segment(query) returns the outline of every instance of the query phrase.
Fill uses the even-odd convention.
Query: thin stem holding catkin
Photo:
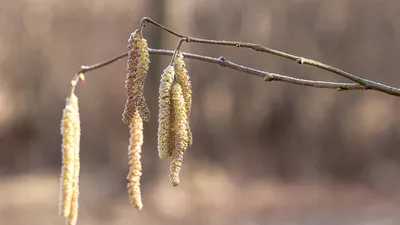
[[[182,43],[182,42],[186,40],[186,38],[181,38],[178,43],[176,48],[175,49],[173,54],[171,58],[170,64],[168,65],[173,65],[173,63],[174,63],[177,56],[177,54],[180,50]]]

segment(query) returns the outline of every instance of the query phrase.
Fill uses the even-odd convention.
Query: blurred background
[[[92,225],[155,224],[365,224],[371,225],[400,223],[400,98],[371,91],[337,92],[333,90],[317,89],[276,82],[266,83],[260,78],[203,62],[186,59],[193,86],[193,105],[191,121],[195,144],[185,153],[180,186],[173,188],[168,179],[169,161],[160,161],[157,156],[157,98],[160,75],[169,62],[169,57],[152,55],[150,71],[145,88],[146,99],[152,112],[152,120],[145,124],[145,143],[143,149],[144,174],[142,178],[144,209],[139,213],[130,205],[126,189],[128,130],[121,120],[125,99],[124,85],[126,64],[125,59],[86,75],[86,82],[78,87],[82,128],[81,157],[81,192],[78,224]],[[0,0],[0,224],[26,225],[31,224],[52,225],[65,223],[58,214],[59,176],[61,165],[61,148],[60,121],[71,78],[81,65],[93,64],[126,51],[128,35],[137,28],[142,17],[147,16],[179,32],[195,37],[260,43],[266,46],[328,63],[363,77],[399,87],[398,64],[400,48],[400,1],[343,0],[329,1],[307,0],[196,0],[190,1],[168,0],[116,0],[112,1],[96,0]],[[230,60],[267,71],[303,78],[336,81],[346,81],[338,76],[266,54],[238,48],[184,43],[182,50],[216,57],[223,56]],[[150,47],[172,49],[176,46],[177,38],[150,25],[144,31]]]

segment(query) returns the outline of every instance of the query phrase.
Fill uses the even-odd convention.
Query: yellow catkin
[[[161,77],[160,85],[159,90],[159,107],[158,124],[159,122],[158,129],[158,154],[161,159],[165,159],[171,156],[171,135],[170,137],[171,123],[170,113],[171,107],[171,89],[175,74],[174,66],[168,66],[164,71]]]
[[[184,98],[185,102],[186,113],[187,119],[187,124],[188,142],[188,146],[191,146],[193,141],[192,138],[192,133],[190,127],[189,121],[191,112],[192,98],[192,87],[189,75],[185,65],[183,53],[179,52],[176,58],[174,63],[176,74],[176,81],[181,85]]]
[[[187,120],[187,118],[185,105],[185,101],[181,85],[179,83],[175,83],[172,88],[172,104],[174,116],[173,125],[174,135],[174,146],[172,152],[172,161],[171,161],[169,177],[172,185],[175,186],[179,185],[180,182],[179,177],[179,173],[181,169],[182,165],[183,155],[186,150],[188,146]]]
[[[72,94],[66,101],[66,106],[63,112],[63,116],[61,124],[62,144],[62,169],[60,181],[61,190],[60,193],[60,214],[66,218],[70,215],[75,187],[74,185],[79,177],[79,169],[77,166],[77,164],[79,168],[79,155],[80,135],[80,121],[79,114],[78,99],[76,95]]]
[[[76,123],[74,124],[75,128],[75,135],[77,144],[75,150],[74,168],[73,185],[73,193],[71,201],[71,207],[70,212],[68,218],[68,225],[76,225],[77,221],[78,213],[78,209],[79,189],[79,185],[80,163],[80,145],[79,147],[81,132],[80,123]],[[74,108],[78,109],[77,112],[78,122],[80,119],[79,110],[78,106],[78,102],[74,102]]]
[[[133,119],[135,111],[138,110],[144,122],[150,120],[150,112],[145,101],[144,94],[144,88],[145,80],[147,76],[149,68],[150,60],[148,49],[148,45],[146,39],[141,37],[138,30],[135,30],[131,35],[128,41],[128,45],[129,53],[128,51],[127,70],[127,74],[125,82],[126,94],[127,98],[124,110],[122,117],[123,123],[130,124]]]
[[[127,177],[128,181],[128,193],[130,198],[130,202],[139,210],[143,208],[142,200],[141,198],[140,181],[142,173],[141,156],[141,150],[143,143],[143,122],[137,110],[136,111],[132,122],[130,125],[130,143],[128,153],[130,171]]]
[[[80,161],[79,152],[78,152],[75,157],[74,179],[73,188],[73,193],[71,203],[71,207],[70,212],[68,218],[68,225],[76,225],[77,221],[78,213],[78,201],[80,192],[79,191],[79,177],[80,165]]]

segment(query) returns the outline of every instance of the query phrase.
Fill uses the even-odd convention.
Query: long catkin
[[[191,129],[190,126],[189,121],[191,112],[192,98],[192,87],[189,75],[185,65],[183,53],[179,52],[176,58],[174,63],[176,74],[176,82],[180,84],[182,88],[183,97],[184,97],[186,111],[187,121],[188,146],[191,146],[193,142]]]
[[[128,45],[129,53],[128,51],[127,70],[127,74],[125,82],[125,86],[127,99],[125,105],[124,111],[122,115],[122,119],[125,124],[130,124],[134,117],[135,111],[138,110],[141,117],[143,121],[148,121],[150,118],[150,112],[147,106],[144,96],[144,88],[145,80],[147,76],[149,68],[150,60],[148,49],[148,45],[146,39],[142,38],[136,29],[131,35],[128,41]]]
[[[70,212],[68,218],[68,225],[76,225],[77,221],[79,204],[78,205],[79,194],[80,194],[79,189],[79,185],[80,163],[80,145],[79,147],[81,132],[80,123],[75,123],[74,126],[76,141],[77,144],[75,150],[74,168],[73,189],[73,193],[71,201],[71,207]],[[80,121],[78,102],[76,100],[76,103],[74,103],[76,110],[77,108],[77,113],[78,121]]]
[[[171,129],[171,120],[170,116],[171,110],[171,89],[175,74],[174,66],[168,66],[164,71],[161,77],[160,85],[159,90],[159,104],[158,127],[158,154],[161,159],[165,159],[171,156],[171,137],[170,133]]]
[[[186,112],[184,95],[183,94],[181,85],[179,83],[175,83],[172,88],[172,100],[173,114],[174,112],[173,119],[173,125],[172,125],[174,132],[174,144],[172,152],[172,161],[171,161],[169,177],[172,185],[175,186],[179,185],[180,181],[179,176],[180,171],[182,166],[183,156],[184,153],[188,147],[188,142],[187,121],[188,123]]]
[[[79,193],[80,195],[79,188],[79,176],[80,166],[80,162],[79,151],[75,156],[75,160],[74,165],[75,163],[74,170],[74,178],[73,189],[73,193],[71,201],[71,207],[70,212],[68,218],[68,225],[76,225],[77,221],[79,204],[78,202],[79,198]]]
[[[130,125],[130,143],[128,153],[130,171],[127,177],[128,181],[128,193],[130,198],[130,202],[139,210],[143,208],[143,205],[141,197],[140,182],[141,177],[142,173],[141,156],[141,150],[143,143],[143,122],[137,110],[134,115],[134,119]]]
[[[75,190],[78,190],[79,170],[80,127],[80,119],[79,114],[78,99],[76,95],[72,94],[66,101],[66,106],[63,112],[63,116],[61,124],[62,146],[62,169],[60,181],[61,190],[60,193],[60,213],[63,217],[68,218],[71,213],[71,209],[75,209],[72,205],[74,198],[77,203],[77,196],[74,197]]]

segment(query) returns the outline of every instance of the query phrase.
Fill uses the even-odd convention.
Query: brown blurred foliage
[[[262,79],[202,62],[186,60],[193,85],[193,106],[191,122],[195,142],[185,155],[181,186],[172,189],[168,180],[168,162],[157,159],[157,98],[159,77],[169,60],[166,56],[151,56],[151,68],[144,91],[153,117],[145,126],[143,193],[145,211],[138,213],[130,206],[126,190],[128,128],[121,120],[125,99],[124,83],[126,63],[122,60],[106,68],[88,73],[85,84],[78,86],[82,124],[82,160],[80,224],[130,224],[135,222],[147,224],[265,224],[265,220],[282,224],[317,224],[335,221],[339,224],[395,224],[399,220],[400,188],[400,118],[400,100],[395,97],[370,91],[338,92],[278,83],[264,83]],[[400,1],[343,0],[329,1],[307,0],[211,0],[197,1],[159,0],[139,1],[117,0],[113,1],[59,0],[0,0],[0,224],[62,224],[62,218],[57,216],[58,182],[61,162],[59,125],[71,77],[80,65],[95,63],[125,51],[129,34],[137,27],[142,17],[147,16],[182,33],[203,38],[252,42],[328,63],[366,78],[400,87],[400,79],[397,73],[400,48]],[[182,50],[217,57],[222,55],[233,61],[264,70],[304,78],[338,81],[344,80],[329,73],[250,50],[227,47],[185,43]],[[173,49],[178,39],[150,25],[144,31],[150,47]]]

